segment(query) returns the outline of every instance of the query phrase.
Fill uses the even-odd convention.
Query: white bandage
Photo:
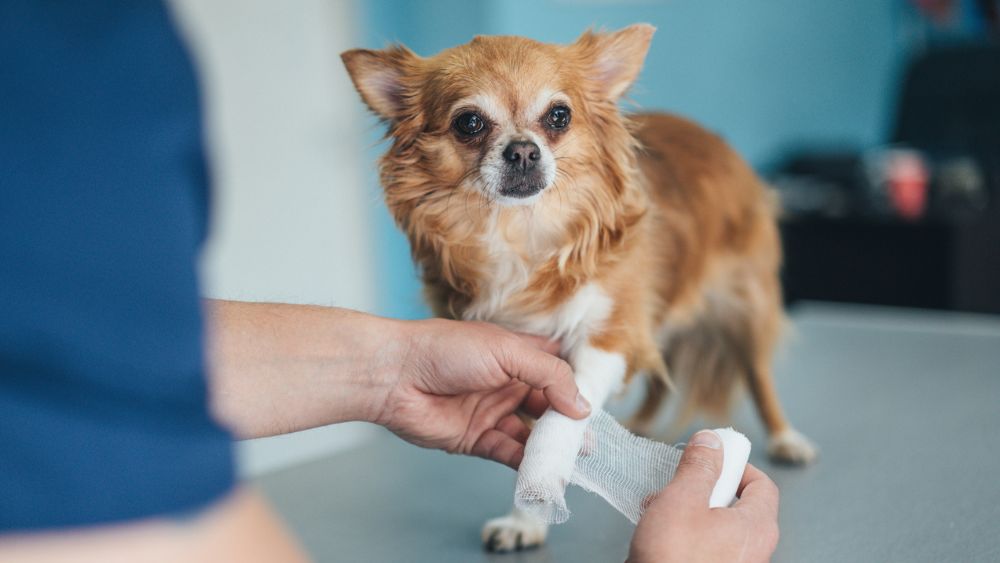
[[[600,410],[584,421],[576,421],[550,410],[536,424],[528,440],[515,491],[515,505],[547,523],[563,523],[570,515],[564,499],[566,484],[572,483],[600,496],[631,521],[637,523],[648,503],[674,476],[683,450],[676,447],[636,436],[623,427],[610,415]],[[724,459],[722,473],[713,490],[709,503],[710,507],[729,506],[733,501],[750,453],[750,442],[745,436],[730,428],[714,430],[722,439]]]

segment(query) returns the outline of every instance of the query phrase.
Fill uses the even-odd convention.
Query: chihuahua
[[[769,435],[768,453],[776,460],[797,464],[812,461],[817,450],[789,424],[778,401],[771,375],[772,356],[784,320],[778,272],[781,258],[776,201],[768,187],[724,141],[689,120],[666,114],[623,115],[618,104],[641,70],[655,28],[641,23],[612,33],[588,31],[570,45],[546,44],[515,36],[479,37],[426,59],[401,46],[344,52],[342,59],[365,104],[387,124],[391,145],[381,161],[381,179],[388,208],[408,238],[434,313],[457,319],[490,321],[518,331],[559,339],[582,392],[596,408],[637,373],[645,375],[645,396],[632,421],[636,431],[648,431],[658,408],[675,384],[685,392],[684,412],[726,413],[741,387],[748,388]],[[546,525],[517,510],[487,523],[482,536],[488,550],[504,551],[537,545],[545,541]]]

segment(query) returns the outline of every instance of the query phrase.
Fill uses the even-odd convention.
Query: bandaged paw
[[[682,449],[633,435],[605,411],[597,411],[585,421],[576,421],[550,410],[535,425],[527,443],[515,490],[515,506],[548,523],[563,523],[569,518],[570,512],[565,502],[566,483],[572,483],[600,496],[631,521],[637,523],[648,503],[673,477],[682,453]],[[723,442],[724,461],[722,473],[712,493],[709,505],[713,508],[732,504],[750,452],[750,442],[746,437],[730,428],[715,430]]]
[[[570,514],[565,501],[565,490],[568,482],[558,479],[542,479],[526,479],[522,482],[519,478],[517,489],[515,506],[524,510],[543,522],[548,523],[560,523],[566,521]]]
[[[563,522],[570,516],[565,501],[565,490],[574,473],[576,462],[590,419],[580,420],[571,419],[550,408],[535,424],[529,437],[519,471],[515,495],[515,505],[547,523]]]

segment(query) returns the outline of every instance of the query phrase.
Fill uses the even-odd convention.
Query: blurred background
[[[785,289],[790,306],[803,299],[1000,314],[1000,60],[997,0],[744,0],[480,0],[299,0],[283,3],[260,0],[175,0],[174,6],[199,64],[205,95],[215,187],[214,232],[204,256],[203,276],[208,296],[345,306],[394,317],[419,318],[427,315],[405,241],[385,211],[375,173],[382,130],[361,105],[340,62],[339,52],[354,47],[378,48],[400,41],[424,56],[482,34],[516,34],[552,42],[570,42],[588,27],[614,29],[645,21],[658,27],[645,67],[626,108],[672,111],[696,119],[725,138],[778,188],[786,211],[782,226],[786,250]],[[240,444],[243,471],[257,474],[355,444],[373,432],[366,426],[350,425]]]

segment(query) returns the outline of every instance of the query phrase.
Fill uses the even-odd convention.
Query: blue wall
[[[807,146],[871,147],[884,139],[891,117],[902,43],[898,33],[900,4],[897,0],[677,0],[647,1],[491,0],[483,1],[437,0],[377,0],[363,3],[364,47],[377,48],[396,40],[425,55],[467,41],[477,34],[516,34],[553,42],[570,42],[588,27],[615,29],[637,22],[649,22],[658,27],[643,74],[630,96],[641,108],[669,110],[692,117],[724,136],[759,169],[772,166],[789,148]],[[426,316],[406,244],[382,208],[375,219],[379,248],[381,314],[410,318]],[[371,152],[373,163],[381,147]]]

